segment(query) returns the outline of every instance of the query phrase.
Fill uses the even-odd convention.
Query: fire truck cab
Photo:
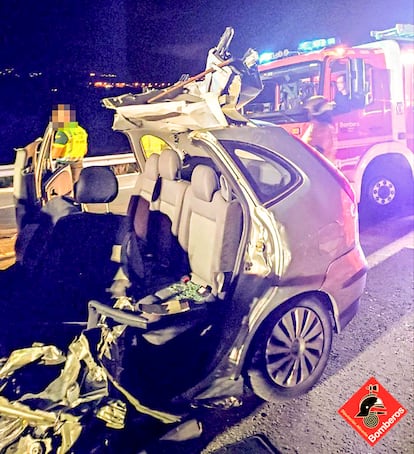
[[[414,65],[414,24],[398,24],[392,29],[371,32],[372,42],[352,47],[333,45],[333,39],[302,43],[297,52],[284,51],[271,55],[271,60],[260,64],[259,69],[264,87],[263,91],[245,111],[250,118],[269,121],[280,125],[294,135],[303,137],[309,125],[308,113],[305,108],[306,99],[314,95],[321,95],[330,101],[335,101],[334,120],[337,142],[337,166],[349,179],[362,206],[361,211],[385,213],[392,212],[412,197],[413,189],[414,161],[413,157],[414,89],[413,69]]]

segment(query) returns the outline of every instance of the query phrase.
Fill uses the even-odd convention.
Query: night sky
[[[339,36],[343,42],[353,44],[369,41],[369,30],[391,28],[397,23],[414,23],[413,1],[409,0],[343,0],[337,3],[320,0],[307,1],[301,0],[240,0],[236,1],[216,0],[185,1],[179,0],[97,0],[93,1],[77,0],[1,0],[0,5],[0,68],[8,65],[32,71],[40,70],[116,72],[122,77],[138,80],[176,81],[182,73],[196,73],[203,69],[207,52],[218,40],[226,26],[233,26],[235,33],[231,49],[234,56],[241,56],[247,48],[252,47],[260,51],[287,48],[294,49],[300,40],[322,37]]]
[[[295,50],[301,40],[335,36],[340,37],[343,42],[351,45],[370,41],[369,31],[391,28],[397,23],[414,23],[413,0],[341,0],[336,3],[323,0],[198,0],[0,0],[0,144],[0,165],[14,162],[14,147],[24,146],[43,134],[53,105],[60,103],[70,103],[75,107],[79,121],[89,132],[89,155],[124,152],[127,146],[111,129],[112,113],[101,106],[101,98],[125,93],[121,90],[88,89],[89,73],[116,73],[120,82],[176,82],[184,72],[193,76],[204,69],[208,50],[216,44],[227,26],[234,27],[235,34],[230,50],[234,57],[241,57],[249,47],[262,51],[286,49]],[[13,74],[4,76],[4,68],[14,68]],[[41,77],[29,77],[31,72],[41,73]]]

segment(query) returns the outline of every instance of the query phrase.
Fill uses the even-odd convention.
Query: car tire
[[[250,386],[255,394],[267,401],[278,401],[293,398],[305,393],[311,389],[319,379],[327,363],[331,349],[333,328],[329,313],[315,297],[307,297],[301,300],[286,304],[277,309],[264,323],[257,334],[254,343],[248,371],[248,379]]]

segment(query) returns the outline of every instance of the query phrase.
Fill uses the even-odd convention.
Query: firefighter
[[[76,114],[69,104],[59,104],[52,110],[52,123],[55,130],[56,130],[52,146],[51,155],[52,159],[55,160],[57,167],[69,164],[72,171],[73,182],[77,181],[83,165],[83,159],[87,152],[88,146],[87,140],[88,135],[84,128],[81,127],[76,120]]]
[[[331,162],[335,164],[336,158],[336,138],[335,129],[332,123],[332,113],[335,106],[335,102],[329,102],[322,96],[312,96],[307,101],[305,106],[309,113],[310,119],[310,125],[303,137],[303,140],[315,148],[331,161]]]
[[[334,98],[335,104],[334,114],[339,114],[349,112],[351,109],[351,104],[347,88],[346,79],[344,74],[340,74],[336,80],[336,93]]]

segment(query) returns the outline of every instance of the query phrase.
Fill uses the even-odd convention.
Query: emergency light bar
[[[309,41],[303,41],[299,43],[298,47],[298,51],[301,52],[309,52],[318,50],[338,44],[336,38],[332,37],[330,38],[322,38]]]
[[[276,52],[264,52],[259,55],[259,64],[264,64],[276,60],[300,53],[304,53],[319,50],[324,48],[333,46],[339,44],[339,40],[333,37],[329,38],[321,38],[309,41],[304,41],[299,44],[297,51],[289,51],[288,49],[280,50]]]
[[[369,35],[377,40],[386,39],[392,39],[405,40],[409,41],[414,40],[414,24],[396,24],[395,28],[392,28],[380,31],[371,31]]]
[[[280,50],[276,52],[264,52],[259,55],[259,64],[263,64],[272,61],[285,57],[289,56],[291,52],[287,49],[283,49],[285,50]]]

